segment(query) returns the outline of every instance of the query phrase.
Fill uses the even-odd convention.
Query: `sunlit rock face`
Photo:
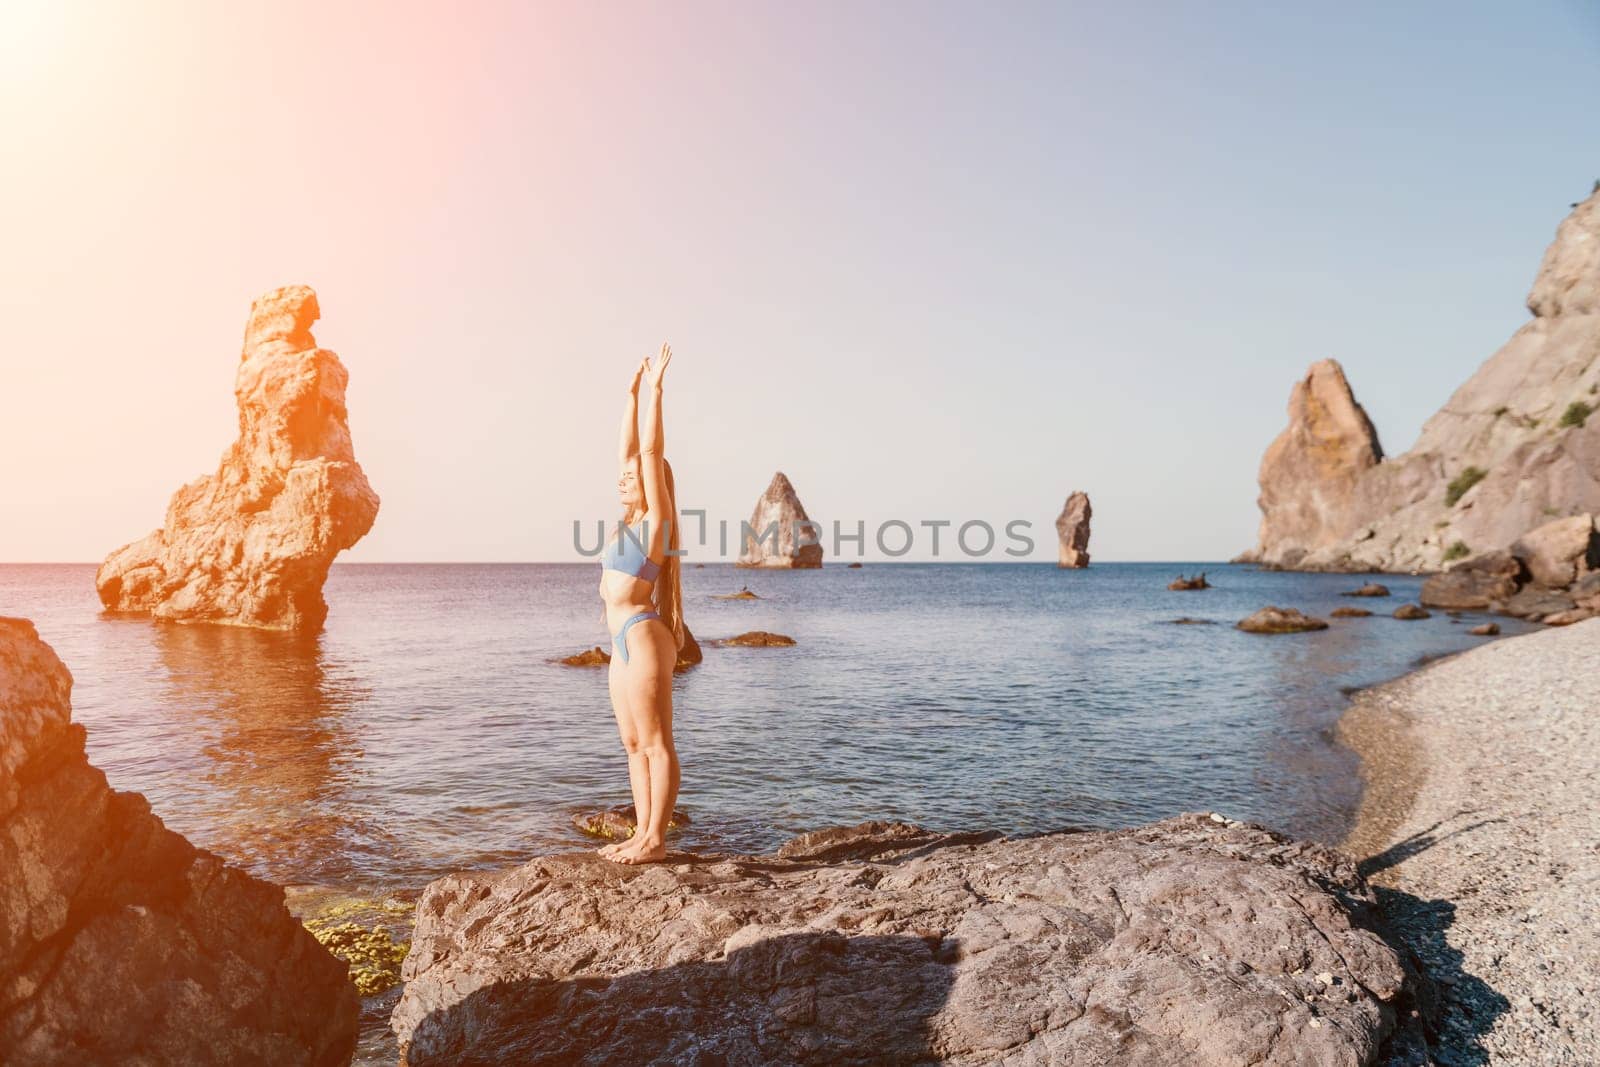
[[[820,542],[820,527],[811,523],[790,480],[780,470],[774,477],[754,508],[750,522],[751,535],[746,535],[738,566],[777,568],[818,568],[822,566],[823,552]]]
[[[70,721],[71,675],[28,621],[0,617],[0,1062],[22,1065],[138,1064],[346,1064],[354,1053],[357,1030],[357,999],[346,965],[329,954],[287,911],[282,890],[235,869],[166,828],[139,794],[113,791],[84,754],[85,729]]]
[[[239,438],[227,449],[216,472],[183,486],[170,500],[163,528],[110,554],[97,573],[96,584],[103,606],[112,611],[138,611],[177,621],[223,623],[286,630],[320,628],[328,610],[321,590],[334,557],[369,532],[380,504],[354,456],[345,404],[347,372],[335,353],[317,347],[310,328],[320,315],[316,295],[308,286],[290,286],[267,293],[253,303],[234,389],[239,413]]]
[[[1090,523],[1092,512],[1088,495],[1080,490],[1069,495],[1056,522],[1059,544],[1058,567],[1075,569],[1087,567],[1090,561],[1089,553]]]
[[[1374,897],[1347,856],[1217,816],[1187,815],[1118,833],[1063,832],[1010,840],[992,832],[940,834],[902,823],[873,822],[812,832],[761,856],[669,854],[664,864],[623,867],[589,853],[541,857],[512,870],[451,875],[431,884],[419,900],[414,940],[402,972],[406,987],[391,1019],[408,1067],[465,1064],[613,1063],[826,1064],[906,1063],[1151,1064],[1371,1064],[1407,1012],[1410,981],[1397,953],[1368,926],[1375,913]]]
[[[1293,569],[1433,571],[1452,558],[1509,548],[1517,539],[1554,519],[1600,511],[1600,208],[1598,190],[1561,222],[1526,301],[1533,317],[1469,378],[1425,425],[1413,449],[1397,457],[1383,460],[1375,435],[1332,360],[1316,364],[1291,397],[1289,426],[1268,450],[1260,471],[1262,521],[1258,545],[1240,559]]]

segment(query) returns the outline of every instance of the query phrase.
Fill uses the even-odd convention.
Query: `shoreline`
[[[1391,930],[1416,956],[1434,983],[1439,1017],[1429,1043],[1442,1063],[1581,1064],[1600,1042],[1600,1020],[1589,1004],[1600,981],[1600,939],[1588,916],[1600,894],[1600,719],[1595,678],[1600,678],[1600,619],[1508,638],[1427,664],[1405,676],[1355,693],[1335,736],[1361,758],[1362,792],[1353,826],[1339,846],[1356,858],[1383,905]]]

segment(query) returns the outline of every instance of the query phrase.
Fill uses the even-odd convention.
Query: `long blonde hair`
[[[681,570],[681,556],[672,554],[681,548],[680,524],[676,508],[676,492],[674,475],[669,461],[662,457],[667,503],[661,510],[670,517],[667,526],[667,551],[652,591],[652,602],[657,612],[673,634],[676,646],[681,651],[685,643],[685,629],[682,617]],[[619,521],[618,538],[624,536],[620,527],[630,525],[635,519],[634,507],[624,509]]]

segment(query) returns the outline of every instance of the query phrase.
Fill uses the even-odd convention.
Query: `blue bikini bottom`
[[[650,610],[637,613],[625,621],[613,640],[618,654],[625,665],[629,662],[629,658],[626,640],[627,633],[634,624],[646,619],[660,619],[659,614],[655,611]]]

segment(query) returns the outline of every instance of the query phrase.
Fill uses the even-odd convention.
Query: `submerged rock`
[[[1297,609],[1266,606],[1236,624],[1236,628],[1253,633],[1272,634],[1305,632],[1327,629],[1329,624],[1321,619],[1305,615]]]
[[[1080,490],[1069,495],[1056,521],[1059,543],[1058,567],[1076,569],[1087,567],[1090,561],[1088,550],[1092,512],[1088,495]]]
[[[320,315],[315,293],[307,286],[292,286],[268,292],[253,303],[234,389],[239,413],[239,438],[227,449],[216,472],[181,487],[170,500],[162,528],[111,553],[95,575],[101,603],[111,611],[149,612],[159,618],[290,630],[320,628],[328,609],[321,590],[335,556],[361,539],[373,525],[380,503],[354,456],[345,406],[347,371],[333,352],[317,347],[310,328]]]
[[[754,600],[761,599],[759,595],[748,589],[748,587],[742,587],[738,592],[727,594],[717,594],[713,596],[714,599],[725,600]]]
[[[1187,815],[1131,830],[1002,838],[992,833],[939,834],[901,823],[871,822],[808,833],[763,856],[670,854],[669,863],[625,868],[587,854],[542,857],[504,873],[448,875],[425,889],[393,1026],[408,1067],[444,1064],[667,1063],[876,1063],[1016,1061],[1067,1065],[1215,1063],[1369,1064],[1391,1030],[1408,977],[1397,954],[1370,929],[1376,906],[1353,861],[1337,852],[1216,816]]]
[[[348,1064],[356,1046],[358,1001],[346,964],[329,953],[288,911],[282,889],[251,877],[164,827],[140,794],[113,791],[84,753],[85,730],[70,720],[71,675],[27,620],[0,618],[0,1061],[18,1064]]]
[[[783,472],[778,471],[753,510],[748,532],[742,532],[743,550],[737,566],[800,569],[821,568],[823,557],[819,525],[810,520],[792,485]]]
[[[572,821],[573,827],[586,835],[618,841],[633,836],[637,826],[637,816],[635,806],[631,803],[595,812],[574,814]],[[690,824],[690,818],[681,809],[674,809],[668,821],[667,832],[677,831]]]
[[[1367,583],[1359,588],[1341,593],[1340,595],[1346,597],[1370,598],[1387,597],[1391,595],[1389,588],[1381,583]]]
[[[1316,363],[1291,396],[1289,426],[1268,449],[1260,471],[1262,521],[1257,545],[1240,558],[1281,567],[1318,570],[1432,571],[1467,545],[1480,552],[1502,550],[1551,516],[1600,512],[1600,409],[1600,366],[1593,357],[1600,340],[1600,190],[1596,190],[1560,223],[1526,303],[1533,316],[1461,386],[1426,423],[1413,449],[1399,457],[1383,458],[1370,424],[1335,365]]]
[[[796,645],[795,640],[788,636],[765,631],[750,631],[727,639],[721,643],[728,646],[747,647],[784,647]]]
[[[1170,621],[1176,625],[1210,625],[1214,624],[1212,620],[1188,617],[1180,617]]]
[[[1334,609],[1330,613],[1330,617],[1341,618],[1352,618],[1369,617],[1374,613],[1366,609],[1350,607],[1339,607]]]

